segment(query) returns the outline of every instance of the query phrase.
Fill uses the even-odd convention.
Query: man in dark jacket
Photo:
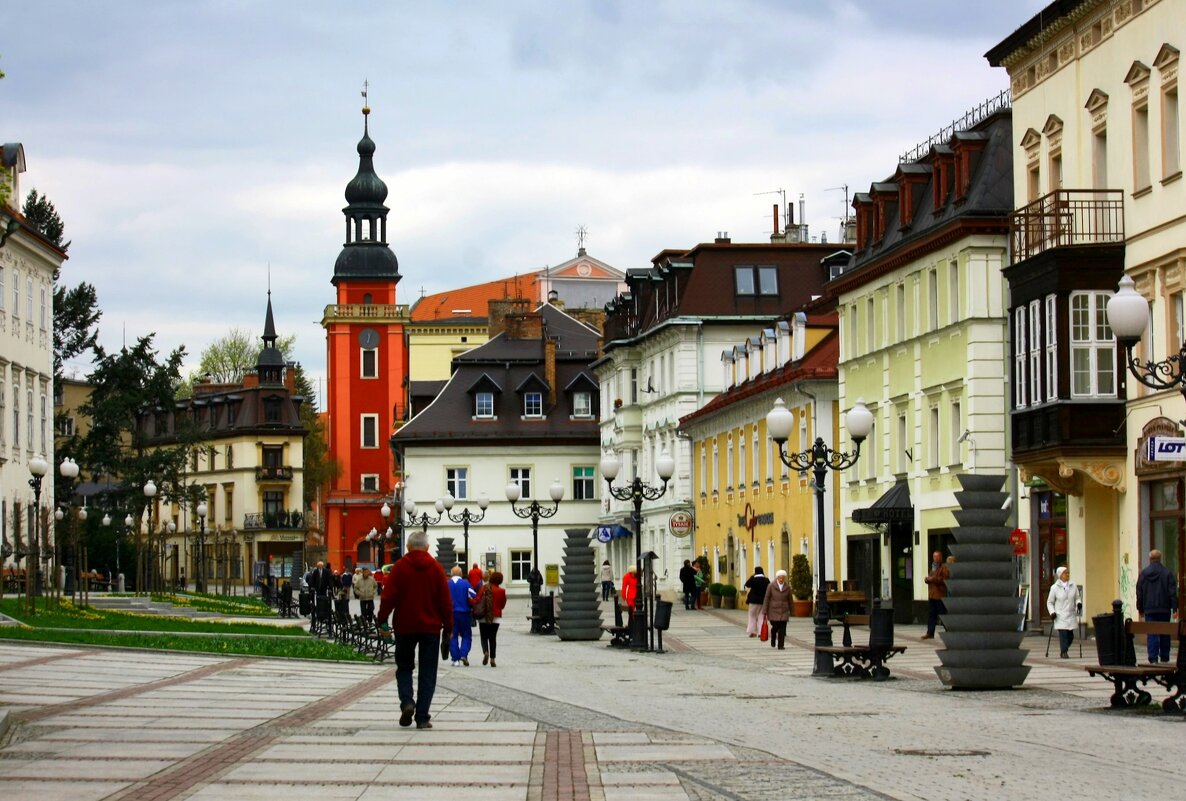
[[[396,677],[401,711],[400,726],[410,726],[414,718],[419,729],[432,728],[429,711],[435,690],[439,650],[443,634],[447,638],[452,628],[452,604],[445,574],[440,564],[428,554],[429,541],[426,532],[416,531],[407,537],[407,554],[396,562],[384,584],[378,618],[384,636],[394,635]],[[412,675],[419,652],[419,667],[417,687],[413,695]],[[394,611],[392,623],[388,628],[387,619]]]
[[[693,610],[695,607],[695,603],[698,592],[696,585],[696,570],[691,564],[690,560],[685,560],[679,574],[684,598],[685,610]]]
[[[1162,564],[1162,553],[1154,548],[1149,555],[1149,565],[1140,572],[1136,587],[1136,601],[1138,612],[1142,614],[1146,621],[1167,622],[1178,608],[1177,585],[1173,572]],[[1168,635],[1148,635],[1147,640],[1148,658],[1151,663],[1162,662],[1169,662],[1171,639]]]

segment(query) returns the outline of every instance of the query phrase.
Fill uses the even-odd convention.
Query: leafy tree
[[[53,302],[54,324],[54,379],[56,383],[62,379],[63,367],[66,362],[86,352],[94,350],[97,342],[98,330],[97,325],[102,313],[98,307],[96,290],[93,285],[83,282],[69,289],[56,283],[59,276],[55,275],[55,286]]]
[[[241,328],[234,327],[225,335],[215,340],[202,351],[197,370],[190,375],[189,384],[191,385],[200,379],[207,378],[215,383],[236,384],[241,382],[245,374],[256,367],[262,344],[260,336]],[[295,345],[295,335],[277,338],[277,347],[287,360]]]
[[[142,488],[150,478],[157,485],[159,499],[178,502],[187,496],[188,483],[185,479],[185,467],[188,455],[205,437],[188,415],[176,415],[176,390],[181,381],[181,366],[185,351],[180,346],[160,362],[152,343],[152,334],[141,338],[131,347],[109,355],[101,346],[95,345],[95,368],[88,378],[93,392],[78,412],[90,419],[91,429],[74,444],[76,460],[91,474],[92,480],[113,482],[112,499],[117,510],[127,510],[138,519],[148,506]],[[173,430],[166,432],[159,425],[173,420]]]
[[[45,195],[39,195],[36,189],[31,189],[26,199],[23,212],[29,225],[51,243],[65,254],[68,250],[71,242],[63,242],[64,230],[64,224],[56,210],[54,205]]]

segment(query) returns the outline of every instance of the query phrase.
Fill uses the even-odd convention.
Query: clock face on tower
[[[371,328],[361,330],[358,336],[358,340],[361,347],[368,349],[372,349],[378,346],[380,338],[378,332]]]

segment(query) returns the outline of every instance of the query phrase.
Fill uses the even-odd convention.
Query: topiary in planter
[[[800,600],[807,600],[811,598],[812,585],[812,579],[810,565],[806,555],[802,554],[793,555],[789,583],[793,598]]]

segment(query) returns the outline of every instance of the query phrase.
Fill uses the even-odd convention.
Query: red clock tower
[[[356,563],[392,561],[400,543],[367,540],[372,527],[382,534],[388,525],[379,511],[385,501],[392,505],[396,468],[389,438],[406,413],[408,353],[405,327],[409,320],[407,305],[397,305],[398,259],[387,243],[387,187],[373,169],[374,142],[369,136],[369,108],[364,106],[364,134],[357,146],[359,169],[345,189],[346,242],[335,264],[332,283],[336,289],[335,303],[326,307],[322,322],[327,338],[327,431],[329,456],[341,468],[323,500],[326,556],[336,569]]]

